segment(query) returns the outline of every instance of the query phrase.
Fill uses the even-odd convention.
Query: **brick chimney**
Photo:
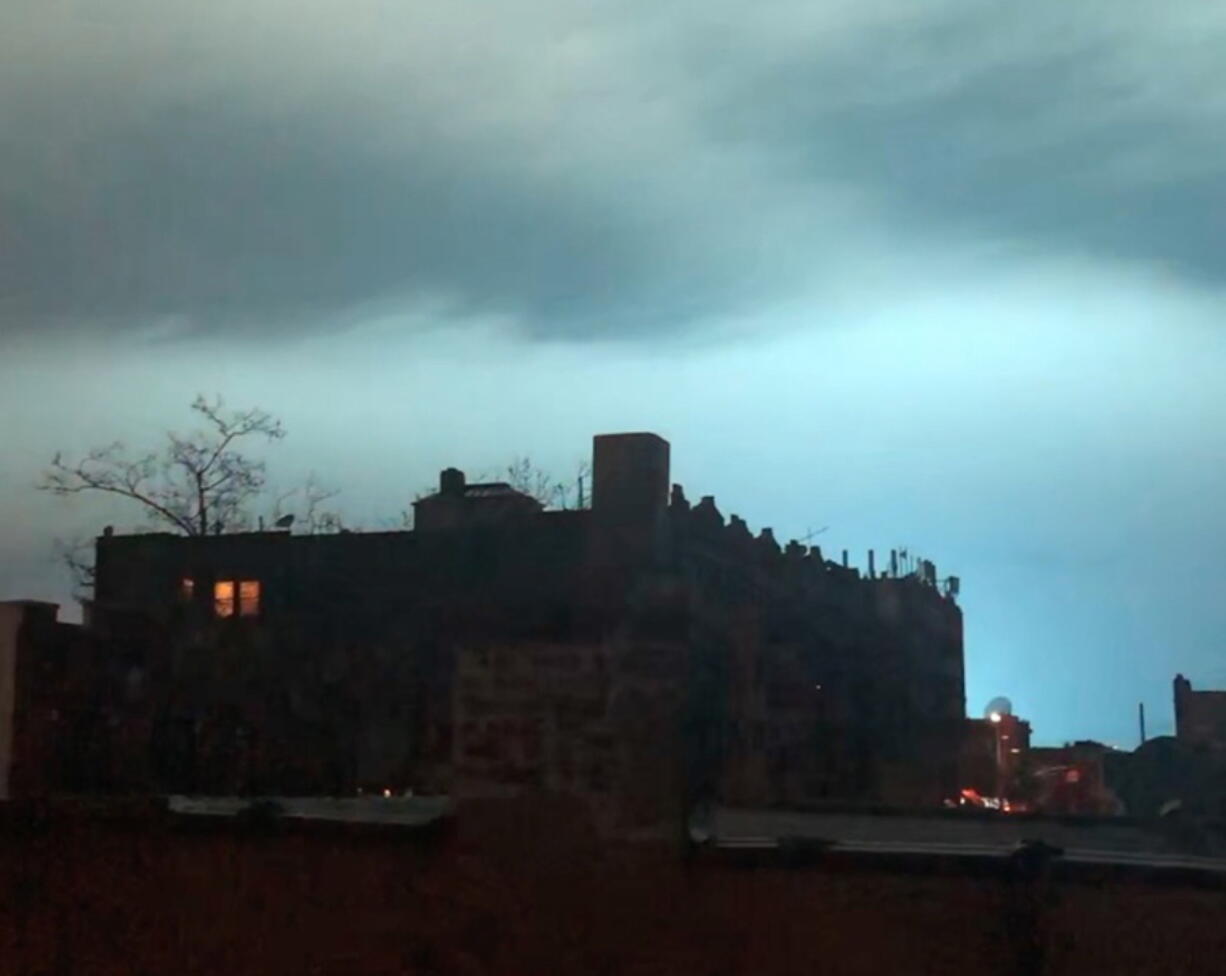
[[[452,466],[440,472],[439,487],[439,494],[453,496],[463,496],[466,485],[466,480],[464,472]]]

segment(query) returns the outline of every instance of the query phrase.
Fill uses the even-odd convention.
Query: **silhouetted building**
[[[1120,798],[1129,814],[1138,817],[1177,815],[1185,818],[1226,820],[1226,691],[1195,691],[1184,675],[1176,675],[1173,684],[1176,735],[1151,738],[1132,753],[1112,753],[1105,756],[1105,772],[1108,785]]]
[[[1031,727],[1029,722],[1007,713],[994,713],[995,717],[965,720],[963,741],[961,745],[959,782],[962,790],[970,790],[979,796],[1013,800],[1023,799],[1025,789],[1023,778],[1029,755]]]
[[[1185,745],[1206,747],[1214,751],[1226,751],[1226,691],[1215,690],[1205,691],[1195,691],[1187,678],[1180,674],[1174,678],[1174,703],[1176,727],[1176,738]]]
[[[433,531],[491,524],[517,516],[536,514],[544,508],[540,502],[503,482],[467,483],[464,473],[454,468],[449,468],[440,473],[439,491],[414,502],[414,528],[418,531]]]
[[[108,791],[144,787],[150,781],[146,765],[150,750],[150,714],[147,676],[130,652],[136,643],[113,644],[77,625],[58,621],[58,605],[33,601],[0,601],[0,798],[41,793],[60,788],[78,791]]]
[[[754,536],[740,518],[725,519],[709,496],[692,506],[678,485],[669,490],[669,444],[647,433],[595,437],[591,510],[550,511],[505,484],[468,484],[458,469],[443,471],[438,494],[417,501],[414,531],[296,535],[284,530],[197,538],[165,534],[105,535],[97,542],[96,593],[88,615],[92,639],[118,649],[150,688],[148,788],[201,792],[337,792],[383,788],[467,796],[541,790],[581,794],[620,825],[654,823],[702,801],[769,805],[839,799],[934,805],[956,792],[964,712],[962,614],[927,562],[921,572],[867,577],[795,542],[781,549],[767,528]]]
[[[1149,739],[1131,753],[1110,753],[1104,756],[1104,771],[1108,787],[1121,801],[1127,814],[1139,818],[1151,818],[1177,814],[1186,817],[1226,821],[1226,765],[1221,756],[1202,747],[1191,746],[1172,736],[1162,736]]]
[[[66,667],[75,645],[79,643],[79,628],[57,623],[57,606],[33,601],[8,601],[0,603],[0,800],[40,791],[47,780],[70,779],[83,770],[65,770],[53,746],[58,740],[88,742],[91,730],[66,703],[83,682]],[[49,726],[60,722],[74,726],[67,736],[54,735]]]
[[[1028,782],[1034,807],[1042,813],[1104,816],[1125,813],[1124,805],[1108,785],[1105,769],[1108,757],[1120,753],[1111,747],[1091,740],[1082,740],[1059,747],[1032,747],[1029,751]]]

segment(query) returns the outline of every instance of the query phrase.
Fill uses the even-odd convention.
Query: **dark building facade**
[[[152,713],[147,674],[130,649],[145,645],[151,636],[129,627],[129,640],[117,645],[78,625],[58,620],[58,605],[34,601],[0,601],[0,799],[70,789],[81,791],[143,789],[150,780],[147,762],[150,753]]]
[[[1176,735],[1149,738],[1131,753],[1110,751],[1104,757],[1104,768],[1108,787],[1118,796],[1130,815],[1143,817],[1166,816],[1221,822],[1226,822],[1226,690],[1194,690],[1190,681],[1181,674],[1174,677],[1173,688]]]
[[[88,633],[122,659],[141,693],[148,760],[114,781],[163,791],[265,793],[405,789],[462,796],[548,791],[582,795],[617,826],[657,823],[696,803],[793,804],[835,799],[934,805],[956,793],[964,713],[962,618],[953,597],[939,590],[931,564],[911,575],[865,576],[795,542],[781,548],[768,528],[754,536],[738,517],[724,518],[709,495],[693,505],[669,478],[669,444],[652,433],[595,437],[591,510],[550,511],[504,484],[469,485],[455,468],[443,472],[438,493],[416,502],[413,531],[297,535],[278,531],[191,538],[165,534],[105,535],[97,541],[96,595],[88,611]]]
[[[1029,759],[1031,728],[1030,723],[1012,714],[995,712],[983,719],[966,718],[960,755],[959,778],[961,788],[981,797],[1012,801],[1023,801],[1026,790],[1023,782]]]
[[[1036,810],[1047,814],[1072,815],[1114,816],[1127,813],[1146,815],[1140,811],[1129,810],[1109,784],[1107,770],[1114,757],[1128,755],[1096,741],[1081,740],[1058,747],[1036,747],[1031,749],[1026,771],[1029,798]]]
[[[1181,674],[1175,676],[1173,684],[1176,727],[1176,738],[1184,745],[1203,748],[1216,753],[1226,754],[1226,690],[1194,690],[1190,681]]]

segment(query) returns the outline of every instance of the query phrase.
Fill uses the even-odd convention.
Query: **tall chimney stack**
[[[609,516],[618,521],[628,518],[634,520],[653,516],[667,507],[670,483],[668,442],[654,433],[626,433],[597,435],[593,441],[592,510],[599,515]]]
[[[654,564],[662,555],[667,538],[667,515],[670,489],[669,446],[667,441],[653,433],[600,434],[594,437],[591,491],[591,507],[593,523],[593,561],[604,566]]]

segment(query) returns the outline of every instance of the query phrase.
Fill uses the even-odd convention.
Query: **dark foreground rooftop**
[[[1226,877],[1226,832],[1176,823],[1153,823],[1121,819],[964,814],[805,812],[719,808],[691,822],[691,839],[714,850],[784,852],[806,849],[836,855],[940,857],[958,859],[1002,860],[1014,857],[1021,849],[1040,851],[1064,864],[1104,865],[1124,869],[1188,871]]]
[[[1192,873],[1226,878],[1226,831],[1184,824],[1139,821],[1120,818],[1056,817],[934,811],[929,812],[832,810],[827,812],[717,808],[691,818],[688,840],[699,851],[758,857],[808,855],[805,862],[889,858],[896,862],[940,859],[950,868],[961,862],[1005,862],[1024,850],[1037,851],[1063,865],[1100,865],[1122,870]],[[447,797],[277,797],[263,798],[170,796],[165,801],[167,811],[178,818],[244,818],[254,813],[308,827],[312,823],[341,823],[411,829],[436,825],[457,815],[456,805]]]
[[[772,976],[801,972],[1086,974],[1221,973],[1226,931],[1221,924],[1223,863],[1219,854],[1181,853],[1179,838],[1135,824],[856,811],[803,812],[716,810],[693,822],[691,843],[609,841],[595,833],[587,807],[571,796],[535,796],[458,802],[426,797],[281,798],[171,797],[56,798],[0,805],[0,972],[315,974],[685,973]],[[1068,857],[1104,856],[1108,863],[1069,862]]]

